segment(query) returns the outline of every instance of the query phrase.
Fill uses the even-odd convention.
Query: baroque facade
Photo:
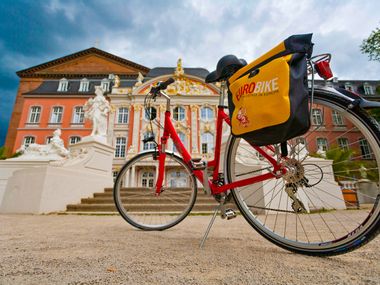
[[[108,139],[115,147],[114,174],[124,164],[127,159],[142,151],[154,148],[155,142],[143,142],[143,138],[154,137],[158,143],[163,132],[162,127],[166,103],[163,98],[158,98],[146,112],[144,105],[145,96],[153,85],[160,81],[164,81],[171,77],[176,81],[168,87],[167,94],[171,96],[171,109],[174,125],[182,142],[193,156],[208,156],[213,153],[216,116],[216,108],[219,98],[219,92],[216,86],[203,83],[208,71],[201,68],[183,68],[179,58],[177,68],[154,68],[145,77],[140,76],[136,81],[120,80],[120,86],[114,87],[108,96],[113,107],[113,111],[109,120],[109,132]],[[171,140],[168,145],[168,150],[177,151]],[[149,118],[156,119],[154,123],[150,123]]]
[[[91,133],[91,123],[84,120],[83,104],[94,95],[94,86],[101,85],[106,92],[112,111],[109,117],[108,134],[108,142],[115,147],[115,152],[113,166],[115,175],[126,160],[141,151],[154,148],[154,142],[144,142],[142,139],[153,136],[157,142],[163,133],[160,125],[164,117],[165,101],[159,98],[146,113],[144,107],[144,98],[152,85],[172,77],[176,81],[169,86],[167,92],[171,97],[171,108],[173,122],[181,140],[194,157],[208,157],[213,154],[216,116],[216,109],[219,99],[219,89],[217,85],[204,83],[205,78],[209,72],[203,68],[184,68],[179,58],[176,67],[158,67],[151,69],[95,48],[91,48],[43,64],[19,71],[20,83],[6,141],[6,146],[12,154],[23,145],[34,143],[45,144],[50,140],[54,130],[58,128],[62,129],[62,138],[67,147],[79,141]],[[350,128],[338,114],[325,113],[314,105],[312,120],[313,125],[323,125],[319,131],[305,141],[310,152],[314,152],[319,149],[327,150],[330,146],[326,137],[336,136],[337,140],[333,144],[345,148],[358,141],[356,148],[363,153],[371,153],[365,141],[361,141],[354,131],[347,132]],[[324,84],[349,90],[374,100],[380,100],[380,81],[340,81],[335,79],[329,82],[317,81],[317,84]],[[149,183],[149,173],[145,175],[143,184]],[[156,123],[150,124],[149,116],[156,118]],[[177,151],[170,142],[167,149]],[[227,136],[229,131],[226,126],[224,132]]]

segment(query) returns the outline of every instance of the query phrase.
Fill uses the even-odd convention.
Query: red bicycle
[[[380,136],[379,125],[370,117],[365,109],[380,107],[380,103],[367,101],[353,93],[328,87],[312,87],[310,102],[313,125],[305,135],[289,140],[285,156],[279,145],[255,146],[242,139],[230,135],[226,143],[222,143],[222,128],[224,123],[231,125],[224,101],[226,93],[225,80],[240,67],[236,65],[228,68],[224,75],[218,78],[222,83],[216,121],[216,139],[213,159],[208,161],[192,157],[181,141],[171,120],[170,98],[164,91],[168,85],[175,81],[171,78],[154,86],[146,96],[145,109],[148,115],[155,100],[166,100],[166,110],[163,124],[152,118],[151,122],[163,129],[163,134],[158,143],[153,136],[143,141],[154,143],[156,149],[143,152],[126,162],[118,174],[114,187],[114,198],[117,209],[123,218],[133,226],[143,230],[165,230],[181,222],[191,211],[196,200],[198,186],[202,184],[206,194],[213,196],[218,203],[223,217],[235,217],[234,211],[224,206],[232,196],[240,212],[252,227],[270,241],[283,248],[300,253],[312,255],[332,255],[344,253],[357,248],[371,240],[380,232],[380,193],[379,186]],[[350,184],[357,200],[349,200],[341,189]],[[326,56],[311,58],[310,68],[324,60],[322,66],[326,66]],[[307,147],[316,141],[321,146],[318,152],[309,152]],[[168,139],[172,139],[177,152],[167,150]],[[339,122],[330,130],[327,125]]]

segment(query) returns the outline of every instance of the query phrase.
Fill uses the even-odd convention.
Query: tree
[[[380,61],[380,28],[376,28],[375,30],[371,32],[370,36],[366,39],[364,39],[360,47],[361,48],[361,52],[365,54],[368,54],[370,60],[376,61]]]
[[[0,148],[0,160],[3,159],[5,159],[5,148],[6,147],[2,146]]]

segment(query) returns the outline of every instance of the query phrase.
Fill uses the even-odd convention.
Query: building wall
[[[12,150],[14,152],[22,145],[23,141],[26,136],[35,136],[35,143],[42,144],[46,144],[46,138],[52,136],[54,130],[58,128],[62,129],[62,137],[67,147],[70,137],[75,136],[83,137],[89,135],[91,132],[91,122],[87,121],[83,124],[73,124],[74,107],[83,106],[88,99],[89,98],[46,97],[48,98],[34,97],[25,97],[22,111],[14,146]],[[56,106],[63,107],[63,111],[61,123],[55,124],[50,123],[51,116],[53,107]],[[32,106],[41,106],[41,111],[39,123],[29,123],[29,117]]]
[[[20,122],[21,117],[24,112],[23,103],[24,105],[24,99],[22,94],[28,92],[37,88],[42,83],[43,79],[41,78],[21,78],[20,80],[19,87],[17,93],[13,110],[8,128],[5,144],[6,151],[6,155],[10,155],[14,150],[16,146],[17,129]]]
[[[21,128],[19,134],[18,127],[26,121],[21,121],[21,117],[26,115],[24,113],[29,108],[24,108],[24,101],[26,100],[25,93],[29,93],[39,87],[43,81],[49,79],[74,78],[97,78],[107,76],[112,73],[131,77],[137,77],[138,73],[146,74],[150,69],[143,66],[100,50],[96,48],[91,48],[69,55],[17,72],[17,74],[20,78],[20,81],[5,143],[7,155],[13,154],[11,153],[20,147],[20,136],[25,135],[25,130]],[[63,129],[63,137],[68,136],[71,134],[65,132],[69,129]],[[67,107],[71,108],[71,102],[69,99]],[[48,97],[43,95],[41,98]],[[38,141],[41,140],[39,135]],[[52,94],[52,98],[56,94]]]

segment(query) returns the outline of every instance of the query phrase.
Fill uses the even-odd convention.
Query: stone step
[[[102,192],[98,193],[94,193],[93,196],[95,198],[99,198],[104,197],[102,198],[109,197],[113,197],[113,192]],[[122,198],[124,196],[132,195],[130,194],[135,194],[136,192],[132,190],[128,190],[130,191],[122,191],[121,194]],[[208,197],[204,193],[203,191],[199,191],[198,189],[197,197],[201,196],[205,196]],[[167,192],[164,194],[169,194],[167,193],[173,194],[177,193],[182,194],[186,192],[184,191],[180,191],[176,192],[170,191],[172,192]],[[208,196],[212,199],[214,199],[210,196]],[[139,192],[142,193],[143,193],[143,191]],[[152,192],[148,192],[146,193],[150,193]]]
[[[109,204],[114,203],[114,200],[112,196],[108,197],[85,198],[81,198],[81,204]],[[149,197],[143,198],[144,197],[131,199],[127,194],[126,196],[122,196],[122,201],[124,202],[145,204],[154,201],[153,197]],[[214,201],[215,201],[212,197],[204,196],[198,196],[196,202],[199,203],[208,203]],[[171,201],[167,196],[165,197],[161,197],[157,199],[157,203],[166,203]],[[128,199],[123,199],[123,197],[128,197]]]
[[[176,188],[167,189],[161,196],[154,200],[152,189],[137,187],[134,188],[122,189],[121,194],[122,200],[126,202],[129,208],[134,211],[151,213],[158,212],[173,212],[180,211],[186,207],[186,200],[179,204],[173,203],[173,199],[178,199],[179,195],[188,193],[192,190],[188,188]],[[97,213],[108,212],[113,213],[117,213],[113,198],[113,188],[106,188],[104,192],[100,193],[94,193],[92,197],[82,198],[80,204],[75,204],[67,205],[67,212],[74,213],[86,212]],[[217,203],[213,197],[203,193],[203,189],[198,189],[197,198],[196,202],[193,208],[193,212],[211,213],[217,205]],[[231,202],[226,206],[236,209],[236,206]],[[147,196],[136,196],[136,192],[139,194],[147,194]],[[134,197],[130,195],[135,195]]]
[[[185,204],[176,205],[168,204],[132,204],[128,206],[131,211],[142,212],[161,212],[159,213],[166,212],[168,213],[173,212],[177,212],[185,208]],[[116,208],[114,204],[78,204],[74,205],[67,205],[67,211],[72,212],[117,212]],[[195,212],[212,212],[215,208],[217,204],[216,203],[199,204],[195,204],[192,211]]]
[[[151,192],[152,190],[148,188],[144,187],[130,187],[126,188],[122,188],[121,190],[122,194],[124,192],[134,191]],[[179,187],[177,188],[168,188],[168,190],[179,192],[183,192],[190,191],[192,190],[189,188],[185,188]],[[113,192],[113,188],[105,188],[104,194],[105,193],[111,193]],[[203,192],[205,190],[202,188],[197,188],[198,193],[199,192]]]

